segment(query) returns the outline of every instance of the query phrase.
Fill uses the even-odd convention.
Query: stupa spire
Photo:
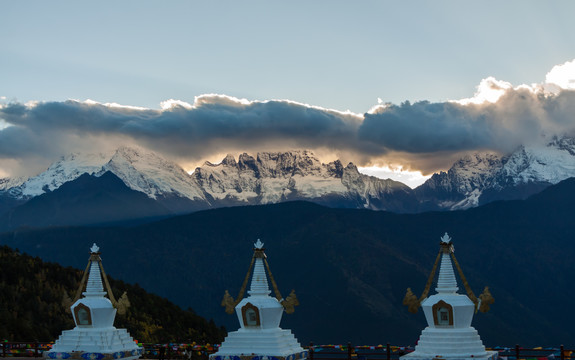
[[[249,296],[268,296],[271,292],[268,282],[268,276],[269,276],[276,299],[285,309],[286,313],[290,314],[294,312],[294,307],[299,305],[294,289],[284,300],[280,292],[269,267],[264,250],[263,244],[259,238],[254,245],[254,254],[249,268],[239,293],[235,300],[226,289],[221,305],[225,307],[228,314],[233,314],[235,308],[242,300],[250,278],[250,273],[252,274],[250,288],[248,291]]]
[[[269,295],[271,292],[269,288],[268,281],[266,273],[264,266],[264,260],[266,256],[264,252],[263,243],[258,239],[254,246],[254,252],[255,262],[252,277],[250,289],[248,292],[249,295]]]
[[[418,299],[409,287],[402,303],[407,306],[409,311],[413,313],[417,312],[422,303],[427,297],[435,276],[438,265],[440,266],[436,290],[438,294],[446,295],[451,294],[458,295],[458,285],[453,267],[454,264],[458,272],[468,297],[475,305],[477,310],[484,312],[488,311],[490,305],[495,301],[486,286],[483,293],[477,298],[472,291],[454,254],[454,249],[449,235],[445,233],[440,242],[440,249],[427,282],[424,291]]]
[[[457,293],[458,288],[456,279],[451,260],[451,253],[453,253],[454,249],[447,231],[441,239],[441,244],[442,256],[440,266],[436,291],[443,294],[448,293]]]
[[[98,296],[102,297],[106,294],[102,280],[102,275],[100,269],[100,264],[101,260],[100,256],[99,247],[94,243],[90,250],[91,250],[90,264],[89,273],[88,279],[86,285],[86,291],[82,293],[85,296]]]

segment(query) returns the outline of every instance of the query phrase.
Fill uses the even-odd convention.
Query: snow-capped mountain
[[[3,180],[3,195],[23,201],[57,189],[63,184],[74,180],[85,173],[98,177],[108,172],[113,173],[130,189],[147,195],[175,213],[225,206],[265,204],[291,200],[307,200],[330,206],[361,208],[407,212],[416,211],[417,203],[410,188],[399,182],[380,179],[359,173],[356,166],[350,163],[346,168],[338,160],[324,165],[310,151],[268,152],[259,153],[254,157],[245,153],[240,155],[237,160],[231,155],[226,156],[220,164],[205,163],[190,175],[177,164],[145,149],[133,147],[120,147],[112,155],[98,154],[74,154],[64,157],[50,166],[46,171],[25,181]]]
[[[416,193],[424,208],[434,209],[436,208],[452,210],[476,206],[482,189],[488,187],[495,172],[499,170],[501,166],[501,159],[498,155],[490,153],[476,153],[464,157],[453,164],[451,168],[446,172],[436,173],[422,185],[415,189]]]
[[[283,152],[262,152],[253,156],[245,153],[236,157],[228,155],[218,164],[206,163],[196,169],[191,175],[174,162],[142,148],[124,147],[118,149],[112,154],[71,154],[54,163],[44,172],[28,179],[0,179],[0,213],[6,212],[48,192],[56,192],[65,183],[75,181],[84,173],[98,178],[110,172],[127,186],[124,191],[114,184],[113,191],[143,193],[159,207],[157,216],[225,206],[266,204],[295,200],[306,200],[333,207],[360,208],[406,213],[421,212],[431,210],[449,210],[466,209],[501,199],[523,199],[565,179],[575,176],[575,138],[554,138],[542,146],[523,146],[505,156],[489,153],[478,153],[461,158],[448,171],[435,174],[421,186],[413,190],[402,183],[361,174],[354,164],[343,165],[339,160],[324,164],[309,151],[303,150]],[[85,184],[91,184],[88,191],[94,191],[98,183],[84,179]],[[57,196],[51,196],[50,201],[58,203]],[[74,191],[82,191],[79,184]]]
[[[341,172],[338,180],[336,167],[342,167],[340,162],[323,165],[310,153],[306,151],[294,151],[283,153],[258,153],[255,158],[245,153],[241,154],[237,162],[233,156],[229,155],[219,164],[215,165],[208,162],[194,171],[193,175],[197,183],[213,198],[219,200],[234,200],[247,203],[254,202],[262,204],[275,203],[296,196],[308,198],[316,198],[330,194],[342,194],[347,190],[341,181]]]
[[[550,142],[544,146],[533,146],[527,147],[523,146],[509,156],[504,159],[502,169],[497,175],[500,179],[494,186],[501,187],[532,182],[546,182],[551,184],[555,184],[575,174],[575,139],[564,137],[562,138],[555,138]]]
[[[567,137],[556,137],[544,145],[522,146],[512,153],[502,157],[495,154],[479,153],[465,157],[454,164],[448,171],[435,174],[422,185],[415,190],[419,199],[423,203],[422,209],[431,209],[436,208],[449,210],[464,209],[484,204],[495,200],[522,199],[540,191],[546,187],[575,176],[575,139]]]
[[[17,187],[12,188],[15,195],[26,199],[40,195],[48,191],[52,191],[58,188],[63,184],[76,178],[85,173],[92,174],[99,171],[109,158],[109,155],[99,153],[97,154],[86,154],[74,153],[61,158],[59,161],[54,163],[45,171],[36,176],[30,178]]]
[[[178,196],[194,200],[204,199],[203,193],[193,181],[189,174],[184,171],[180,166],[150,151],[135,147],[121,147],[112,154],[84,154],[76,153],[63,157],[58,161],[54,163],[45,171],[36,176],[26,179],[1,179],[0,184],[0,190],[9,191],[15,197],[22,199],[28,199],[59,188],[64,183],[75,180],[84,173],[100,176],[107,171],[114,173],[131,189],[142,192],[152,199],[168,196]]]
[[[390,180],[384,180],[358,173],[356,165],[350,164],[344,168],[339,160],[324,165],[311,152],[303,150],[278,153],[261,152],[254,157],[245,153],[240,155],[237,162],[233,156],[229,155],[219,164],[215,165],[208,162],[196,169],[192,175],[198,184],[211,198],[224,204],[261,204],[276,203],[282,201],[303,199],[331,205],[351,207],[387,209],[385,201],[373,201],[373,199],[380,200],[384,197],[393,197],[395,193],[409,193],[410,189],[406,185]]]
[[[117,176],[131,189],[144,193],[154,200],[163,197],[175,196],[195,200],[205,201],[205,197],[202,191],[185,170],[175,163],[164,158],[153,152],[141,148],[129,147],[121,147],[114,154],[108,162],[103,165],[97,175],[101,175],[107,171],[111,172]]]

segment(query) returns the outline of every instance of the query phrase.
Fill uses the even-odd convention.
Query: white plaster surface
[[[474,303],[465,295],[457,293],[458,287],[449,253],[442,253],[438,281],[436,289],[437,293],[427,298],[421,303],[428,325],[422,332],[414,351],[400,358],[404,360],[420,360],[433,359],[439,357],[452,360],[490,359],[497,358],[498,352],[486,350],[477,332],[471,325],[475,309]],[[441,301],[451,305],[453,312],[453,325],[435,325],[433,314],[433,306]],[[451,239],[445,234],[442,240],[446,244],[450,243]]]
[[[236,355],[240,356],[245,355],[276,356],[286,356],[304,351],[291,331],[279,328],[265,329],[248,329],[242,328],[237,331],[229,333],[215,355]]]
[[[117,329],[113,326],[116,310],[109,299],[104,297],[105,293],[103,286],[101,273],[97,261],[91,261],[86,289],[84,297],[76,301],[71,308],[76,327],[70,330],[65,330],[55,342],[51,350],[45,352],[45,357],[55,356],[59,353],[70,353],[77,352],[107,354],[111,354],[123,352],[133,354],[133,356],[124,356],[120,359],[127,360],[136,359],[140,357],[141,350],[129,334],[126,329]],[[91,325],[82,325],[75,316],[74,309],[81,304],[90,309]],[[94,243],[92,250],[99,250]]]
[[[267,277],[262,258],[257,258],[255,262],[248,297],[243,299],[235,308],[237,316],[241,326],[239,330],[229,333],[215,354],[210,355],[211,359],[221,356],[278,356],[283,357],[304,352],[304,350],[290,330],[284,330],[279,327],[284,309],[278,300],[270,296],[270,292]],[[242,308],[249,303],[259,310],[260,326],[246,326],[243,321]],[[263,244],[258,240],[255,247],[262,250]]]

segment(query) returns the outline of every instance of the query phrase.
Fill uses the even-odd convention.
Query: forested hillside
[[[73,319],[64,301],[65,294],[72,299],[82,277],[82,271],[69,267],[65,268],[57,264],[44,262],[40,258],[25,255],[4,245],[0,250],[0,338],[12,341],[51,341],[56,339],[63,331],[74,327]],[[116,316],[115,327],[120,328],[127,328],[133,338],[143,342],[165,342],[176,341],[180,342],[219,343],[225,335],[225,330],[197,315],[189,308],[186,312],[164,298],[148,293],[138,285],[131,285],[110,278],[110,284],[116,297],[127,292],[131,305],[126,314]],[[86,262],[89,256],[86,251]]]

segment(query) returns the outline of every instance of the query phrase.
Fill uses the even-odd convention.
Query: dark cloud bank
[[[127,143],[137,143],[168,155],[198,161],[214,153],[302,148],[352,154],[347,159],[362,164],[394,154],[425,170],[433,170],[434,166],[449,167],[449,155],[468,151],[487,150],[506,152],[521,144],[541,140],[541,135],[571,134],[575,133],[575,91],[563,90],[554,94],[546,94],[527,88],[508,89],[497,102],[465,105],[453,102],[434,103],[422,102],[380,106],[365,114],[344,113],[286,101],[251,102],[220,95],[205,95],[197,98],[193,105],[175,101],[161,110],[143,109],[79,101],[49,102],[30,105],[11,103],[0,107],[0,119],[11,126],[0,130],[0,168],[3,160],[14,159],[21,161],[34,158],[45,158],[51,161],[56,157],[74,151],[97,151]],[[417,160],[423,158],[428,165],[423,164]]]

